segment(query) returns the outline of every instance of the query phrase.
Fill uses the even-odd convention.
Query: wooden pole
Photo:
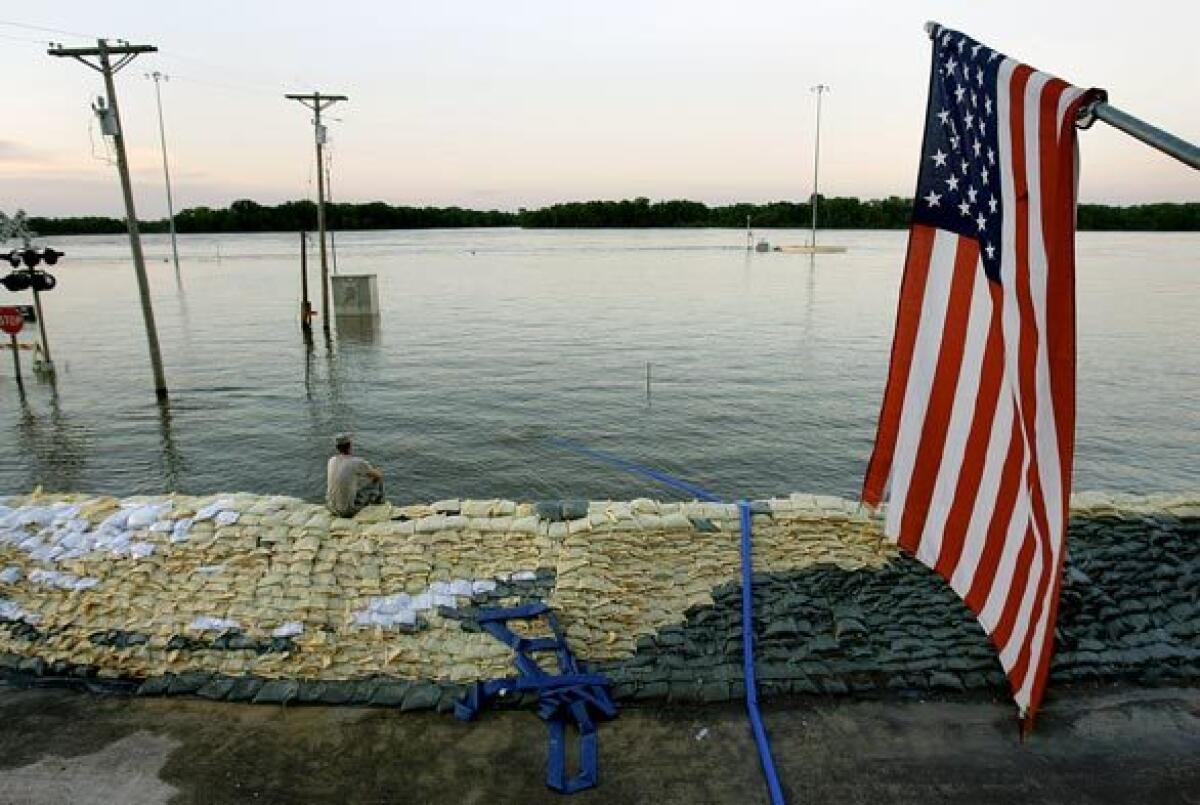
[[[140,54],[155,52],[156,47],[145,45],[110,45],[105,39],[99,39],[95,48],[66,48],[54,45],[48,52],[51,56],[75,58],[103,75],[107,95],[108,109],[114,125],[112,134],[126,213],[126,220],[154,378],[156,396],[161,400],[168,396],[159,343],[152,306],[130,176],[123,130],[121,124],[114,78],[114,74]],[[115,66],[110,60],[111,54],[119,57]],[[88,57],[96,57],[97,63],[88,62]]]
[[[344,95],[323,95],[317,91],[310,94],[286,94],[285,98],[301,102],[314,112],[314,133],[318,190],[317,219],[319,234],[319,248],[321,268],[321,289],[323,328],[327,338],[330,334],[331,320],[329,305],[329,277],[326,241],[325,192],[325,175],[323,159],[323,149],[325,134],[321,122],[321,111],[336,102],[349,100]]]
[[[40,297],[40,292],[35,288],[33,291],[33,297],[35,305],[35,309],[39,327],[43,357],[43,365],[46,371],[53,372],[54,368],[46,333],[45,319]]]
[[[303,230],[300,234],[301,256],[300,265],[302,298],[300,310],[300,321],[302,330],[307,333],[311,332],[311,322],[312,312],[309,294],[307,272],[307,241],[306,234]]]
[[[329,286],[327,251],[324,188],[323,147],[324,135],[321,125],[321,106],[319,93],[315,93],[316,101],[314,105],[315,119],[315,139],[318,186],[318,204],[317,217],[319,233],[319,247],[321,271],[321,291],[323,327],[326,334],[330,333]]]

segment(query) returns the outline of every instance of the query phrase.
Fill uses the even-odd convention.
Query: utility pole
[[[317,91],[310,94],[286,94],[285,98],[297,101],[314,111],[314,134],[316,153],[316,169],[318,184],[318,210],[317,219],[319,234],[319,248],[321,268],[321,289],[323,326],[326,336],[330,336],[331,320],[329,301],[329,278],[326,239],[325,208],[325,179],[323,149],[326,138],[325,129],[321,123],[321,111],[337,102],[349,100],[345,95],[323,95]]]
[[[307,269],[307,233],[303,231],[300,234],[300,256],[301,292],[302,296],[300,310],[300,322],[302,331],[307,338],[311,338],[311,329],[312,307],[309,299]]]
[[[145,75],[154,82],[156,99],[165,182],[172,252],[177,281],[180,281],[180,270],[177,246],[175,222],[173,208],[172,188],[171,184],[160,89],[160,81],[169,81],[169,76],[158,71],[154,71]]]
[[[60,45],[53,45],[48,52],[52,56],[73,58],[88,67],[102,74],[104,78],[108,103],[107,109],[98,104],[96,111],[102,116],[105,132],[113,137],[126,212],[127,225],[154,377],[156,395],[161,400],[167,400],[168,394],[152,306],[132,188],[113,75],[141,54],[156,52],[157,48],[149,45],[109,44],[107,40],[99,39],[95,48],[65,48]],[[115,64],[110,59],[110,55],[119,57]],[[89,61],[94,57],[96,62]]]
[[[815,248],[816,244],[818,194],[819,157],[820,135],[820,123],[822,95],[830,90],[829,86],[822,84],[818,84],[809,89],[817,95],[816,114],[816,127],[814,157],[814,182],[811,203],[811,245]]]

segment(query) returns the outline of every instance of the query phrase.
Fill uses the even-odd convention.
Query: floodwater
[[[33,488],[116,493],[251,491],[320,499],[333,433],[352,429],[362,454],[385,470],[389,498],[401,502],[459,496],[517,498],[679,496],[643,478],[557,447],[552,437],[565,437],[690,480],[723,496],[766,496],[795,490],[856,496],[870,449],[885,376],[906,235],[902,232],[830,232],[825,240],[850,247],[846,255],[747,254],[741,232],[714,230],[521,231],[492,229],[342,233],[336,237],[340,273],[377,273],[382,316],[378,327],[342,331],[327,344],[318,325],[310,347],[298,331],[299,237],[279,234],[183,236],[178,277],[164,236],[146,236],[154,305],[171,396],[164,408],[155,399],[127,238],[114,236],[53,239],[68,255],[56,269],[59,287],[43,296],[57,382],[35,380],[26,361],[25,393],[18,393],[7,353],[0,362],[0,496]],[[1079,400],[1076,488],[1137,492],[1192,490],[1200,486],[1200,361],[1200,234],[1081,233],[1078,240]],[[803,232],[770,232],[773,243],[802,243]],[[27,295],[0,291],[0,303],[28,303]],[[309,268],[318,305],[315,258]]]

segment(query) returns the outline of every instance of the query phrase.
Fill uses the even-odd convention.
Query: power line
[[[0,38],[12,41],[34,44],[43,47],[48,44],[48,39],[38,39],[31,37],[26,37],[0,33]]]
[[[0,25],[66,36],[85,39],[99,39],[104,37],[94,34],[83,33],[50,27],[5,20],[0,20]]]

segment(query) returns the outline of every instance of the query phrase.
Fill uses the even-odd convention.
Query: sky
[[[0,7],[0,70],[6,78],[0,145],[0,210],[26,209],[31,215],[120,215],[123,209],[116,171],[89,106],[103,88],[100,76],[76,62],[46,55],[46,40],[81,46],[102,35],[160,47],[117,74],[119,95],[140,218],[166,214],[153,84],[144,74],[157,69],[171,77],[161,88],[177,208],[226,205],[242,197],[266,203],[316,197],[311,114],[282,93],[319,91],[350,96],[328,112],[334,200],[506,209],[597,198],[688,198],[713,203],[806,199],[811,192],[815,108],[812,84],[830,85],[822,107],[821,193],[869,198],[913,194],[931,54],[922,23],[933,19],[1074,84],[1107,88],[1111,103],[1193,142],[1200,141],[1200,3],[1157,1],[860,2],[487,0],[359,2],[209,0],[199,3],[57,1]],[[1082,134],[1081,201],[1124,204],[1160,201],[1200,201],[1200,175],[1101,123]]]

